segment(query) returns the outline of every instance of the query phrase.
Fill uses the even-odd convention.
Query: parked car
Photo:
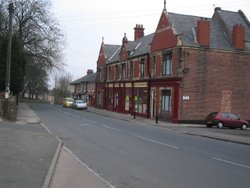
[[[207,116],[205,120],[206,122],[207,127],[217,126],[219,128],[227,127],[232,128],[241,128],[242,130],[246,130],[249,125],[249,123],[245,120],[241,119],[240,116],[236,115],[232,113],[226,112],[212,112]]]
[[[74,100],[73,98],[65,98],[63,102],[63,107],[66,107],[71,108]]]
[[[72,108],[77,109],[87,109],[87,103],[86,103],[82,100],[77,99],[76,101],[75,99],[72,105]]]

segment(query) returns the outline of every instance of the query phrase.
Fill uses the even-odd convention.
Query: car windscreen
[[[77,100],[76,103],[83,103],[83,101],[81,100]]]

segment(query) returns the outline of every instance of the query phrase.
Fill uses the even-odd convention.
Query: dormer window
[[[166,53],[163,58],[163,70],[162,74],[165,75],[171,75],[172,73],[172,52],[168,53]]]

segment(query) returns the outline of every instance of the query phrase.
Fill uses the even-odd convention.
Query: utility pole
[[[8,99],[9,98],[10,90],[10,81],[11,65],[11,56],[12,40],[12,21],[14,9],[13,4],[11,1],[9,4],[9,23],[8,40],[7,57],[6,74],[5,92],[5,99]]]

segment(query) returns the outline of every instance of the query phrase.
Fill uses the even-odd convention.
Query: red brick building
[[[242,11],[235,12],[222,10],[217,7],[212,18],[203,18],[194,16],[170,13],[164,8],[157,26],[155,33],[144,36],[144,29],[142,25],[136,25],[134,33],[134,41],[129,41],[125,34],[121,45],[106,45],[102,43],[97,64],[97,76],[99,79],[96,84],[96,89],[97,93],[96,98],[99,102],[96,106],[110,110],[125,113],[129,113],[152,118],[158,117],[163,120],[175,122],[199,122],[203,120],[209,112],[216,111],[231,111],[242,116],[244,118],[250,120],[250,73],[250,23]]]

